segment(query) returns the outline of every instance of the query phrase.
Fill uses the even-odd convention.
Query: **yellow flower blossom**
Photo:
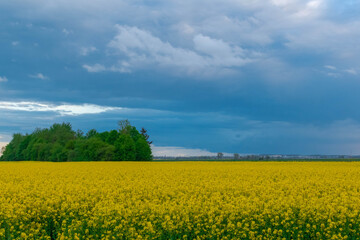
[[[174,239],[360,239],[360,163],[328,162],[113,162],[60,163],[28,162],[10,163],[0,162],[0,239]]]

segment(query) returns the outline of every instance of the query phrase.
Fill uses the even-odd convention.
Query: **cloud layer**
[[[58,105],[35,102],[10,102],[0,101],[0,109],[7,110],[17,111],[34,112],[54,112],[64,116],[68,115],[73,116],[87,114],[97,114],[109,111],[122,110],[122,108],[118,107],[112,107],[102,106],[91,104],[83,104],[79,105],[71,104],[62,104]]]
[[[2,116],[0,123],[0,132],[8,136],[15,132],[31,132],[37,127],[47,127],[55,122],[70,121],[75,129],[79,128],[86,131],[95,127],[100,131],[117,128],[117,120],[128,119],[138,128],[144,127],[149,130],[150,137],[154,142],[154,156],[189,156],[214,155],[218,152],[235,152],[247,154],[259,153],[264,154],[276,154],[280,153],[287,154],[360,154],[360,122],[350,119],[336,121],[326,124],[303,124],[281,121],[260,121],[234,115],[229,115],[219,112],[208,113],[174,112],[152,109],[120,108],[97,106],[85,104],[71,105],[64,104],[58,105],[51,103],[19,102],[10,102],[6,103],[0,102],[0,109]],[[1,140],[11,140],[7,137]],[[172,138],[168,136],[177,136]]]
[[[49,78],[41,73],[36,73],[38,74],[33,74],[29,75],[29,77],[42,80],[48,80]]]
[[[215,39],[199,34],[195,35],[193,39],[193,50],[173,46],[168,42],[163,42],[160,38],[153,36],[150,32],[134,27],[116,25],[118,33],[108,45],[111,48],[119,55],[124,55],[125,59],[117,66],[114,66],[113,69],[122,72],[130,71],[132,69],[156,66],[165,68],[182,69],[189,73],[196,72],[205,72],[211,70],[221,71],[222,69],[240,67],[253,61],[252,56],[248,56],[247,52],[240,47],[236,46],[232,46],[220,39]]]
[[[137,125],[146,127],[151,130],[157,147],[180,146],[186,149],[206,149],[210,152],[269,153],[357,153],[359,146],[358,132],[360,120],[360,113],[356,103],[360,101],[359,89],[360,55],[358,40],[360,36],[360,3],[352,0],[336,1],[314,0],[259,0],[247,1],[219,0],[179,1],[81,0],[77,1],[63,0],[51,2],[45,0],[27,1],[14,0],[0,2],[1,32],[5,33],[0,38],[0,134],[10,136],[14,131],[27,132],[37,127],[49,126],[53,121],[72,121],[77,128],[113,129],[119,119],[127,118]],[[170,148],[175,152],[180,149]]]

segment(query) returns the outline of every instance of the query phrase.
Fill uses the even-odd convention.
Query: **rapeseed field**
[[[0,239],[360,239],[360,163],[328,162],[168,162],[95,162],[71,163],[15,162],[0,164]]]

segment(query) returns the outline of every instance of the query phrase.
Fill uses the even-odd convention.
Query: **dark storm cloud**
[[[5,1],[0,3],[0,115],[0,136],[8,141],[13,131],[28,132],[37,127],[47,126],[56,121],[71,121],[76,128],[105,130],[113,128],[117,120],[127,117],[138,126],[147,126],[158,146],[176,146],[210,151],[266,153],[358,153],[360,113],[357,109],[360,67],[359,63],[360,49],[357,42],[360,36],[359,4],[352,1],[341,2],[316,0],[310,1],[283,0],[261,1],[183,1],[179,2],[157,1],[75,1],[62,0],[54,2],[35,0],[31,1]],[[89,105],[94,112],[89,113]],[[25,106],[24,102],[33,104]]]

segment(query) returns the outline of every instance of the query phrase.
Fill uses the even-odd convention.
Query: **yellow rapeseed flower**
[[[214,162],[120,162],[55,163],[35,162],[6,163],[1,162],[0,167],[0,239],[174,239],[343,239],[360,239],[360,167],[360,163],[327,162]]]

